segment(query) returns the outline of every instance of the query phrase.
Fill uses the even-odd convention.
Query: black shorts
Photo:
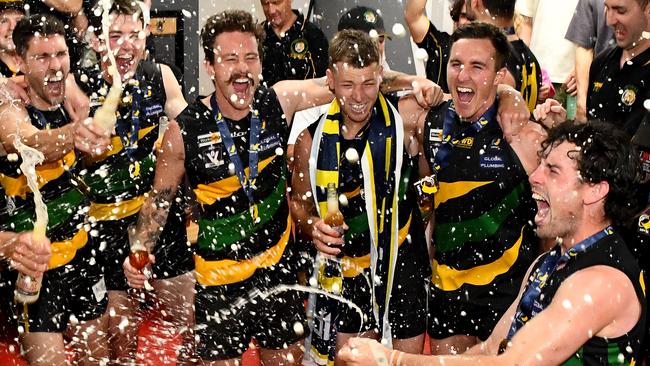
[[[89,238],[89,242],[82,248],[78,250],[72,261],[65,265],[45,272],[38,300],[34,303],[26,306],[17,303],[14,307],[14,318],[26,331],[58,333],[64,332],[72,320],[86,321],[98,318],[105,312],[108,300],[102,266],[96,259],[98,255],[93,237]]]
[[[156,258],[156,263],[152,265],[154,279],[164,279],[176,277],[191,271],[194,267],[192,247],[188,243],[186,233],[184,215],[177,215],[172,211],[168,216],[168,220],[153,253]],[[106,285],[108,290],[126,291],[129,287],[122,269],[123,263],[130,250],[130,245],[128,239],[127,228],[136,222],[138,214],[120,219],[119,220],[99,221],[92,228],[98,231],[100,239],[104,242],[102,255],[106,273]]]
[[[391,324],[392,337],[398,339],[407,339],[422,334],[426,331],[426,304],[427,298],[425,281],[412,264],[409,270],[402,268],[404,272],[397,272],[393,287],[389,312],[389,320]],[[380,330],[374,317],[369,280],[370,269],[365,269],[364,273],[350,278],[344,278],[342,296],[351,301],[360,308],[364,315],[363,320],[355,309],[343,303],[339,303],[336,325],[339,333],[355,333]],[[411,279],[410,283],[406,279]]]
[[[250,340],[253,336],[261,347],[267,349],[279,349],[292,344],[305,337],[304,331],[307,330],[305,309],[302,294],[294,291],[281,292],[267,297],[255,296],[280,284],[292,285],[297,283],[295,270],[286,268],[283,263],[290,264],[291,260],[286,255],[278,265],[264,269],[258,269],[252,277],[237,283],[220,286],[204,286],[197,284],[196,288],[195,307],[197,347],[196,352],[203,360],[225,360],[239,357],[248,349]]]
[[[489,296],[473,296],[461,290],[448,292],[443,291],[431,284],[429,288],[428,335],[434,339],[442,339],[456,335],[476,336],[483,341],[487,339],[503,314],[513,301],[511,297],[503,298],[499,295]]]

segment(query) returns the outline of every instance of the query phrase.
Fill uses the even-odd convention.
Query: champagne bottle
[[[335,184],[333,183],[328,183],[327,190],[327,212],[324,218],[324,222],[343,235],[344,233],[343,224],[344,226],[344,218],[342,213],[340,212],[339,207],[338,196]]]

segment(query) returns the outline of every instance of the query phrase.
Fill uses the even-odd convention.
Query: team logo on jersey
[[[299,58],[301,59],[305,57],[305,53],[307,52],[308,48],[308,44],[306,40],[302,38],[297,38],[299,39],[294,40],[291,45],[291,57],[295,58]]]
[[[500,169],[505,168],[505,162],[503,157],[499,155],[485,154],[484,154],[480,156],[480,167],[486,169],[493,169],[498,168]]]
[[[459,140],[453,140],[452,143],[457,146],[461,148],[465,148],[468,149],[472,147],[474,142],[474,138],[472,137],[465,137]]]
[[[592,88],[593,92],[598,92],[601,88],[603,84],[602,82],[594,82]]]
[[[638,231],[645,234],[650,234],[650,217],[646,212],[639,217],[638,224]]]
[[[374,12],[370,10],[369,10],[364,13],[364,17],[365,21],[371,24],[375,24],[377,22],[377,18]]]
[[[205,134],[197,136],[198,147],[200,148],[202,147],[209,146],[217,144],[221,142],[221,137],[219,132],[213,132],[211,133]]]
[[[633,105],[636,100],[636,97],[637,89],[635,86],[629,85],[627,86],[626,86],[623,92],[621,97],[621,101],[628,107]]]
[[[431,129],[430,132],[429,136],[429,140],[432,142],[442,142],[443,140],[443,130],[441,129]]]
[[[9,196],[6,196],[7,205],[6,209],[8,214],[12,214],[16,209],[16,206],[14,198]]]
[[[210,149],[204,153],[205,159],[204,158],[205,163],[204,165],[206,169],[217,167],[224,165],[225,161],[223,159],[223,154],[221,148],[215,147]]]

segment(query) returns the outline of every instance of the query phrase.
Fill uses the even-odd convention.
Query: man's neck
[[[341,133],[344,139],[349,140],[354,139],[359,133],[363,129],[367,126],[370,120],[371,114],[364,122],[356,122],[350,121],[344,117],[342,122]]]
[[[17,56],[15,52],[16,51],[0,51],[0,60],[6,64],[12,71],[17,71],[18,67]]]
[[[221,92],[215,91],[214,93],[220,111],[223,117],[227,118],[231,120],[236,121],[240,120],[246,117],[250,112],[250,105],[245,109],[240,109],[234,108]],[[203,98],[202,102],[212,110],[211,101],[212,95],[206,96],[208,97]]]
[[[645,51],[650,47],[650,40],[642,38],[636,42],[633,46],[627,49],[623,49],[620,62],[621,69],[625,63],[630,60],[639,55]]]
[[[574,233],[566,237],[561,238],[562,240],[562,249],[563,253],[567,252],[569,249],[574,247],[586,239],[592,236],[605,229],[612,224],[611,220],[605,219],[599,221],[597,220],[584,223],[581,225],[576,225],[577,229]]]
[[[488,97],[486,101],[476,114],[471,117],[466,119],[462,117],[459,116],[461,121],[462,122],[473,123],[479,120],[492,106],[495,102],[496,98],[496,91],[495,94]],[[457,104],[456,100],[454,103]]]
[[[293,25],[297,19],[298,18],[296,14],[292,11],[291,12],[289,18],[286,22],[284,22],[283,26],[278,28],[271,26],[274,32],[277,36],[281,36],[282,34],[287,32]]]
[[[27,92],[29,96],[30,100],[29,104],[39,110],[44,111],[50,111],[55,110],[59,108],[61,104],[52,104],[48,102],[43,99],[29,87]]]

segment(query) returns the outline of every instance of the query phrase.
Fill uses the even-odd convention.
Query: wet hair
[[[59,35],[65,37],[65,29],[64,25],[59,19],[52,15],[48,14],[37,14],[25,17],[19,21],[13,31],[12,35],[15,45],[17,54],[24,56],[27,51],[30,41],[37,35],[42,37],[46,36]]]
[[[586,123],[567,121],[550,130],[540,152],[540,157],[546,157],[553,148],[564,142],[575,144],[579,149],[569,151],[568,157],[575,161],[582,181],[586,183],[597,183],[605,181],[609,184],[609,192],[606,197],[604,206],[605,216],[616,225],[628,225],[634,216],[644,208],[647,202],[647,186],[641,184],[643,177],[638,152],[630,142],[629,136],[614,124],[600,121],[590,121]]]
[[[451,42],[452,46],[457,41],[461,39],[486,39],[490,41],[495,50],[495,66],[496,70],[499,70],[505,66],[510,54],[510,45],[504,32],[496,26],[482,22],[472,22],[457,28],[451,36]]]
[[[143,4],[141,0],[113,0],[108,14],[127,15],[137,15],[138,19],[142,22],[144,28],[144,19],[143,10],[138,3]],[[94,29],[96,34],[101,33],[103,11],[102,2],[98,2],[93,9],[93,11],[88,15],[89,23]]]
[[[452,0],[449,10],[451,19],[455,22],[459,22],[461,14],[462,14],[463,7],[465,4],[465,0]]]
[[[379,51],[377,41],[374,40],[365,32],[353,29],[346,29],[337,33],[332,40],[329,47],[329,68],[335,70],[335,64],[339,62],[345,63],[355,68],[363,68],[369,66],[374,63],[379,63]]]
[[[650,0],[636,0],[639,5],[642,11],[648,4],[649,4]]]
[[[514,13],[516,0],[482,0],[484,6],[489,12],[491,16],[496,17],[502,19],[511,19],[514,17]]]
[[[262,26],[256,23],[251,14],[245,11],[239,10],[227,10],[214,15],[207,19],[205,26],[202,28],[200,37],[206,60],[212,65],[214,62],[214,44],[216,37],[222,33],[229,32],[239,32],[250,33],[255,36],[258,46],[258,52],[261,59],[262,55],[262,45],[265,35]]]

